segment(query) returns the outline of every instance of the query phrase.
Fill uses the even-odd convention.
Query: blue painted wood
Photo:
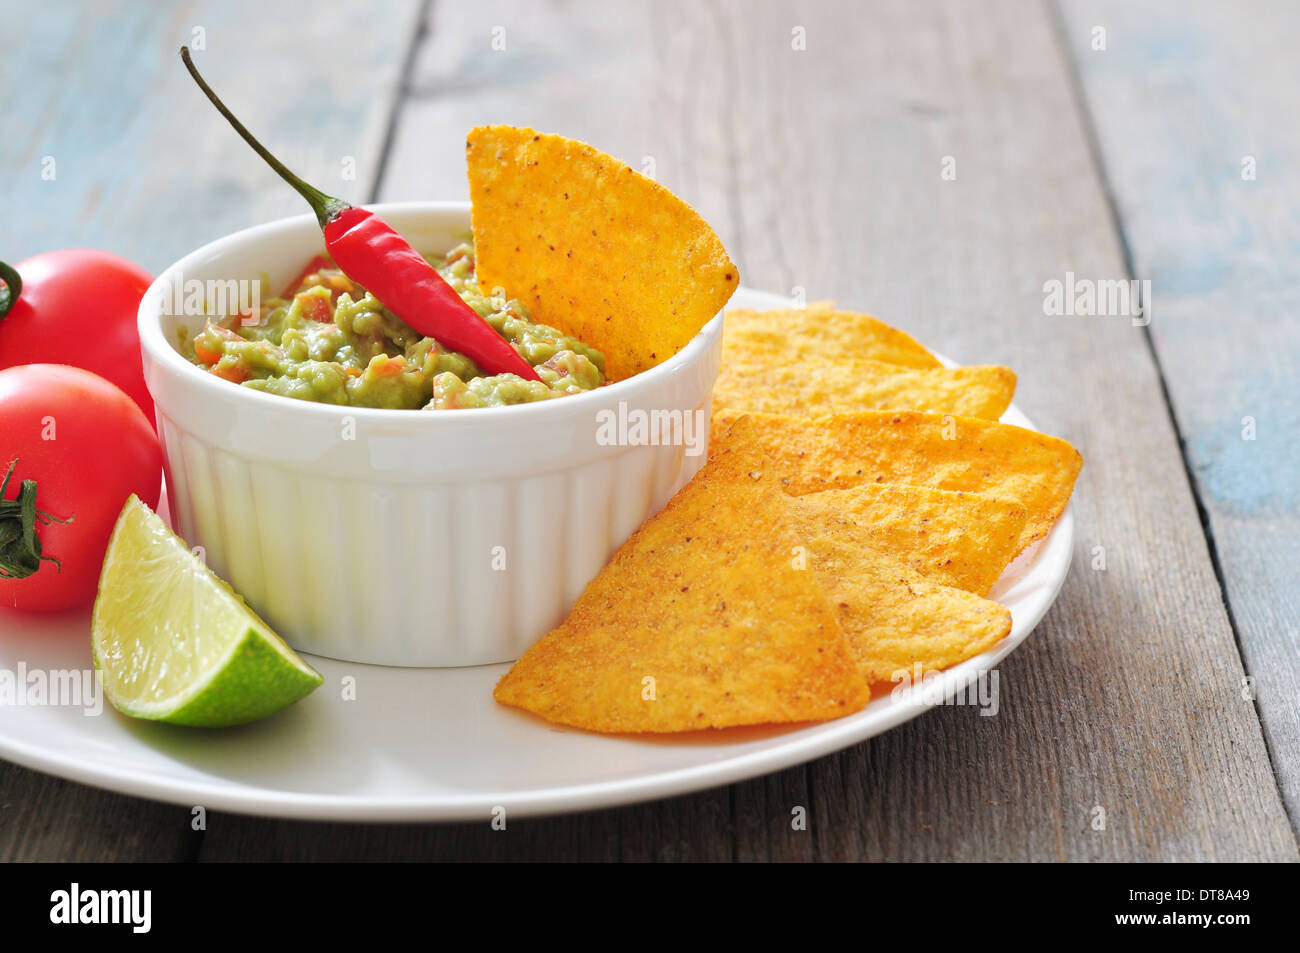
[[[1111,0],[1102,3],[1066,1],[1062,6],[1065,40],[1079,72],[1136,277],[1150,280],[1153,303],[1150,332],[1218,561],[1246,668],[1276,772],[1293,822],[1300,817],[1300,547],[1300,178],[1300,136],[1296,97],[1300,84],[1300,7],[1285,0],[1226,5],[1205,0],[1174,5]],[[1214,672],[1189,672],[1190,678],[1218,680],[1223,692],[1249,704],[1242,687]],[[1104,30],[1104,49],[1096,49],[1099,29]]]
[[[8,44],[0,65],[6,132],[0,139],[0,169],[6,189],[5,227],[0,234],[0,257],[13,261],[50,248],[82,246],[110,249],[156,272],[202,243],[243,227],[308,210],[302,200],[269,171],[214,111],[184,71],[177,52],[182,43],[192,44],[198,67],[236,113],[285,163],[322,189],[350,200],[367,201],[376,180],[400,71],[413,35],[420,0],[392,0],[342,5],[323,16],[320,3],[190,2],[173,4],[64,2],[46,5],[40,16],[20,15],[25,3],[0,3],[5,22],[24,24],[22,41]]]

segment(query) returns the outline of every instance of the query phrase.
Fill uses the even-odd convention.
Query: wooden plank
[[[657,175],[715,223],[749,285],[872,310],[962,362],[1009,362],[1021,375],[1019,403],[1044,429],[1075,441],[1088,461],[1076,492],[1076,563],[1057,603],[1031,639],[1000,671],[1000,711],[988,718],[971,708],[944,708],[852,750],[768,780],[617,812],[617,842],[607,813],[528,822],[528,839],[500,840],[490,857],[537,857],[587,844],[592,858],[1182,860],[1298,858],[1253,708],[1235,693],[1243,673],[1153,362],[1140,329],[1123,320],[1045,315],[1043,283],[1066,273],[1122,279],[1125,264],[1071,88],[1070,73],[1046,9],[1021,3],[832,4],[646,3],[635,4],[440,6],[399,123],[381,198],[463,197],[462,134],[480,122],[515,122],[585,137],[639,167],[652,156]],[[246,856],[268,837],[280,837],[280,856],[304,856],[326,835],[341,855],[378,857],[397,842],[405,854],[463,860],[480,856],[487,838],[430,826],[382,830],[227,819],[221,856]],[[793,806],[809,806],[811,846],[785,830]],[[505,27],[506,49],[492,50],[493,27]],[[956,160],[956,179],[941,178],[945,156]]]
[[[328,824],[249,818],[227,815],[213,815],[198,859],[206,862],[257,861],[342,862],[382,860],[386,862],[427,862],[472,858],[478,861],[530,860],[571,862],[619,860],[620,826],[616,811],[539,821],[507,818],[504,830],[493,828],[489,823],[437,825],[368,825]]]
[[[1295,122],[1295,91],[1300,82],[1300,8],[1289,2],[1259,2],[1245,8],[1195,2],[1171,9],[1148,3],[1070,4],[1062,6],[1064,33],[1092,109],[1096,135],[1137,277],[1150,281],[1154,306],[1149,330],[1210,532],[1277,777],[1293,820],[1300,817],[1300,590],[1294,578],[1300,555],[1300,406],[1294,391],[1300,376],[1300,328],[1294,318],[1300,303],[1297,191],[1300,187],[1300,131]],[[1105,29],[1105,50],[1093,50],[1094,27]]]
[[[638,807],[540,819],[506,819],[505,829],[493,828],[490,823],[434,825],[362,825],[309,823],[213,814],[198,858],[205,862],[248,861],[450,861],[461,860],[490,861],[617,862],[728,861],[733,859],[727,790],[662,801],[653,811]]]
[[[37,861],[82,862],[128,861],[137,862],[173,862],[194,860],[203,835],[193,830],[191,810],[97,790],[0,762],[0,863]]]
[[[55,4],[24,21],[24,37],[0,58],[0,88],[16,92],[5,101],[9,130],[0,140],[0,166],[10,187],[0,256],[13,262],[38,251],[63,247],[97,247],[113,250],[156,272],[206,241],[259,222],[305,211],[300,198],[279,182],[210,108],[184,72],[176,52],[182,43],[207,46],[194,55],[212,84],[282,159],[323,188],[361,202],[373,189],[401,67],[419,8],[418,0],[386,0],[320,14],[316,3],[184,2],[160,7],[119,2]],[[189,858],[198,850],[188,810],[128,798],[53,779],[0,761],[0,860],[136,860]],[[340,68],[334,52],[340,34],[348,38],[347,68]]]
[[[23,92],[6,105],[13,127],[0,143],[0,168],[12,177],[3,253],[13,260],[39,250],[75,245],[108,248],[156,272],[204,242],[253,224],[306,211],[305,204],[248,149],[210,107],[184,71],[176,51],[183,42],[193,46],[196,63],[224,99],[285,163],[322,189],[354,202],[369,199],[419,0],[387,0],[364,8],[342,7],[325,16],[308,0],[282,4],[187,2],[158,7],[117,0],[107,3],[58,4],[24,21],[25,41],[0,60],[0,85]],[[347,37],[346,69],[336,53],[339,36]]]

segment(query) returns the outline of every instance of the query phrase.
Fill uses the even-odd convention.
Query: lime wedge
[[[322,683],[324,678],[306,664],[140,500],[132,494],[118,518],[106,553],[93,612],[92,645],[96,667],[103,673],[103,688],[113,707],[132,717],[196,726],[229,726],[263,718],[303,698]]]

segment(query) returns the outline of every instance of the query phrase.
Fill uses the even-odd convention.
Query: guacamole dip
[[[463,243],[432,264],[455,291],[535,368],[542,382],[525,380],[511,373],[484,377],[471,359],[418,334],[323,258],[311,264],[297,286],[283,298],[270,299],[253,315],[213,321],[183,347],[187,357],[214,374],[242,386],[297,399],[361,407],[433,410],[500,406],[550,399],[593,389],[604,384],[604,356],[595,349],[548,326],[531,322],[521,302],[481,291],[475,275],[473,246]]]

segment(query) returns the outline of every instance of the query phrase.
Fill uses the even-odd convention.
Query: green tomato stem
[[[18,461],[16,457],[10,464],[0,486],[0,579],[22,579],[32,575],[39,570],[41,561],[51,561],[61,571],[60,560],[42,554],[41,540],[36,533],[36,525],[64,524],[72,522],[72,518],[61,519],[36,508],[37,482],[33,480],[22,480],[17,498],[12,501],[4,498]]]
[[[0,319],[6,316],[21,294],[23,280],[15,268],[0,260],[0,279],[5,283],[5,288],[0,293]]]

